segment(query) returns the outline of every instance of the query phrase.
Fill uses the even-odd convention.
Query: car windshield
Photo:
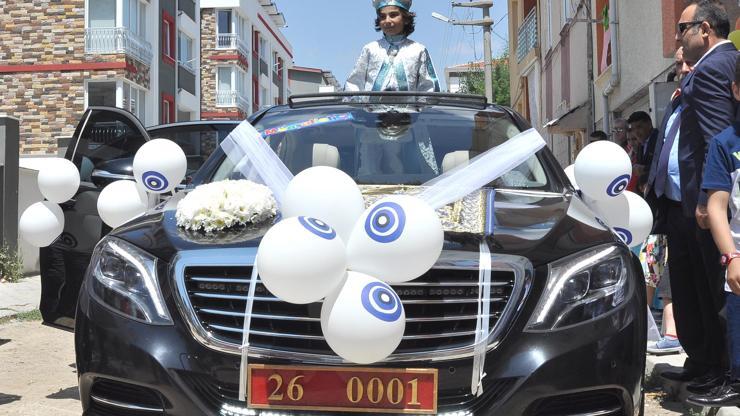
[[[292,173],[296,174],[309,167],[322,165],[336,167],[348,174],[359,184],[394,184],[419,185],[424,183],[517,135],[520,131],[507,113],[491,109],[483,111],[452,107],[385,106],[339,106],[296,109],[280,107],[268,111],[255,125]],[[492,183],[492,187],[552,190],[545,170],[535,155],[528,160]],[[225,156],[211,180],[242,179],[242,175]]]

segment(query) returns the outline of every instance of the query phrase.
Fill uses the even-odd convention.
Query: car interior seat
[[[340,168],[340,158],[338,148],[328,144],[316,143],[313,144],[312,157],[312,166],[327,166],[335,168]]]

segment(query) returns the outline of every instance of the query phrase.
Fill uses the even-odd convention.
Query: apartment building
[[[308,67],[293,66],[288,72],[289,86],[291,94],[312,94],[317,93],[341,91],[342,88],[338,81],[331,71]]]
[[[292,67],[293,56],[292,47],[280,30],[287,23],[275,4],[268,0],[200,0],[201,34],[200,81],[201,91],[200,116],[204,119],[242,119],[266,106],[286,103],[289,92],[287,70]]]
[[[199,118],[199,76],[193,64],[198,60],[200,36],[199,0],[40,0],[31,2],[0,2],[0,113],[20,118],[21,133],[20,154],[55,154],[60,140],[70,137],[85,108],[92,105],[111,105],[126,109],[137,115],[146,126],[166,123],[181,119]]]
[[[565,166],[573,162],[578,151],[588,143],[588,133],[598,129],[610,133],[614,118],[628,117],[634,111],[642,110],[651,114],[654,125],[658,125],[663,115],[663,110],[676,86],[666,82],[666,75],[671,69],[676,48],[675,27],[685,2],[678,0],[508,0],[510,51],[510,82],[512,106],[530,120],[533,126],[541,132],[561,164]],[[722,0],[729,14],[735,18],[740,11],[736,0]]]

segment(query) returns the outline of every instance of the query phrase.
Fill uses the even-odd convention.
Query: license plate
[[[437,409],[437,392],[438,374],[437,369],[401,369],[270,365],[250,364],[248,370],[248,408],[264,409],[308,410],[382,413],[434,414]]]

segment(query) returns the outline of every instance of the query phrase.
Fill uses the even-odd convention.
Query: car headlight
[[[527,325],[527,331],[538,331],[558,329],[591,320],[616,308],[626,301],[630,286],[628,267],[631,258],[630,253],[626,248],[615,245],[607,245],[598,247],[555,261],[549,265],[547,286]]]
[[[169,325],[173,323],[164,301],[158,284],[156,272],[156,258],[131,244],[113,237],[106,237],[95,248],[88,271],[91,275],[89,279],[89,286],[92,297],[112,310],[129,318],[145,323],[159,325]]]

